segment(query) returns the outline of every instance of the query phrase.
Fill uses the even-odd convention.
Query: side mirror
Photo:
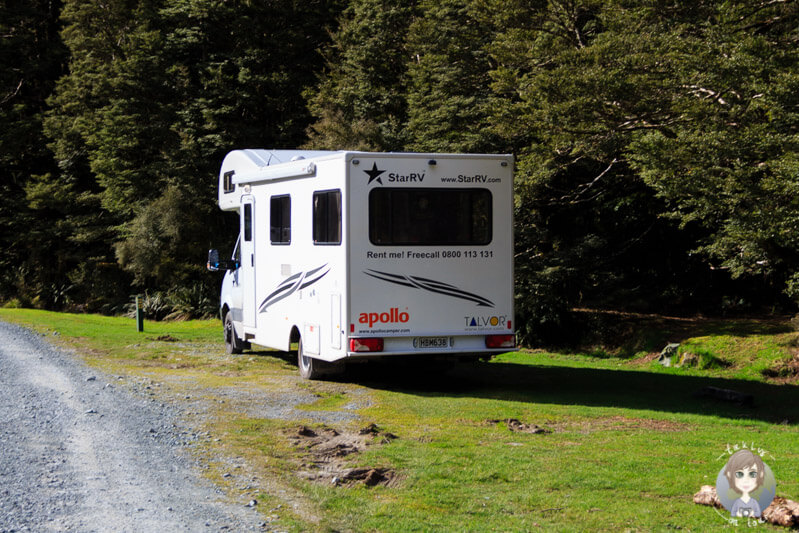
[[[239,268],[238,262],[234,260],[220,260],[218,250],[214,249],[210,249],[208,256],[207,268],[209,271],[228,270],[234,270]]]
[[[208,250],[208,263],[204,266],[212,272],[216,272],[219,268],[219,250],[213,249],[215,250]]]
[[[210,249],[208,255],[207,270],[212,271],[219,271],[219,255],[218,250],[214,249]]]

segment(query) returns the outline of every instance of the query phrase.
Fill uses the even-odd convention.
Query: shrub
[[[167,295],[167,299],[171,309],[167,319],[177,319],[208,318],[216,315],[218,311],[217,298],[213,297],[207,287],[202,283],[198,283],[188,287],[183,287],[170,291]]]
[[[147,292],[139,298],[141,308],[144,318],[151,320],[185,320],[197,318],[208,318],[216,315],[218,311],[218,301],[202,282],[188,287],[181,287],[165,292]],[[136,316],[136,304],[135,299],[126,305],[126,314],[132,318]]]
[[[171,313],[171,308],[165,294],[161,292],[150,293],[147,292],[139,298],[140,308],[142,314],[144,318],[152,320],[161,320]],[[137,309],[135,299],[126,306],[128,317],[135,318]]]

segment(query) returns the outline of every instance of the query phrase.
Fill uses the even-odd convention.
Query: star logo
[[[373,181],[377,181],[380,185],[384,185],[380,176],[387,171],[378,169],[376,163],[373,163],[373,166],[371,170],[365,170],[364,172],[369,176],[369,180],[367,185],[371,184]]]

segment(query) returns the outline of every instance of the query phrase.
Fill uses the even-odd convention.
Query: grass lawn
[[[191,421],[218,436],[204,444],[209,476],[235,496],[240,481],[228,478],[225,457],[240,458],[254,477],[262,512],[280,528],[289,530],[352,531],[495,531],[558,530],[702,531],[730,529],[719,511],[692,503],[692,496],[704,484],[715,485],[715,477],[727,460],[727,448],[746,443],[767,450],[764,459],[776,474],[778,495],[799,501],[799,390],[792,364],[799,352],[799,336],[783,321],[743,321],[643,322],[634,328],[649,340],[630,343],[621,351],[605,345],[571,352],[521,351],[441,373],[429,367],[354,367],[342,381],[302,382],[285,354],[265,351],[225,357],[219,320],[145,324],[145,333],[136,333],[134,320],[86,315],[69,315],[17,309],[0,311],[0,319],[33,326],[54,341],[78,349],[90,363],[114,374],[130,374],[168,384],[173,398],[193,397],[208,403],[203,415]],[[312,454],[316,441],[303,445],[296,435],[301,425],[319,434],[334,426],[338,433],[354,432],[371,423],[396,438],[380,440],[336,461],[392,473],[395,477],[388,485],[368,486],[363,483],[334,483],[325,475],[304,476],[297,473],[322,471],[329,465]],[[680,354],[696,361],[690,366],[665,368],[652,358],[668,340],[681,343]],[[753,407],[695,395],[707,385],[753,395]],[[291,416],[270,415],[273,405],[288,397],[297,398]],[[345,410],[354,417],[324,419]],[[252,407],[262,400],[263,410]]]

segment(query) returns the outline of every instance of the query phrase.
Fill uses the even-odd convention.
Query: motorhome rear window
[[[341,244],[342,223],[341,208],[341,194],[340,190],[324,191],[314,192],[313,197],[313,238],[314,244]]]
[[[291,241],[291,196],[285,195],[283,196],[274,196],[270,198],[270,239],[272,244],[289,244]]]
[[[369,237],[372,244],[384,246],[395,245],[486,245],[492,241],[492,195],[488,189],[376,188],[369,194]]]

